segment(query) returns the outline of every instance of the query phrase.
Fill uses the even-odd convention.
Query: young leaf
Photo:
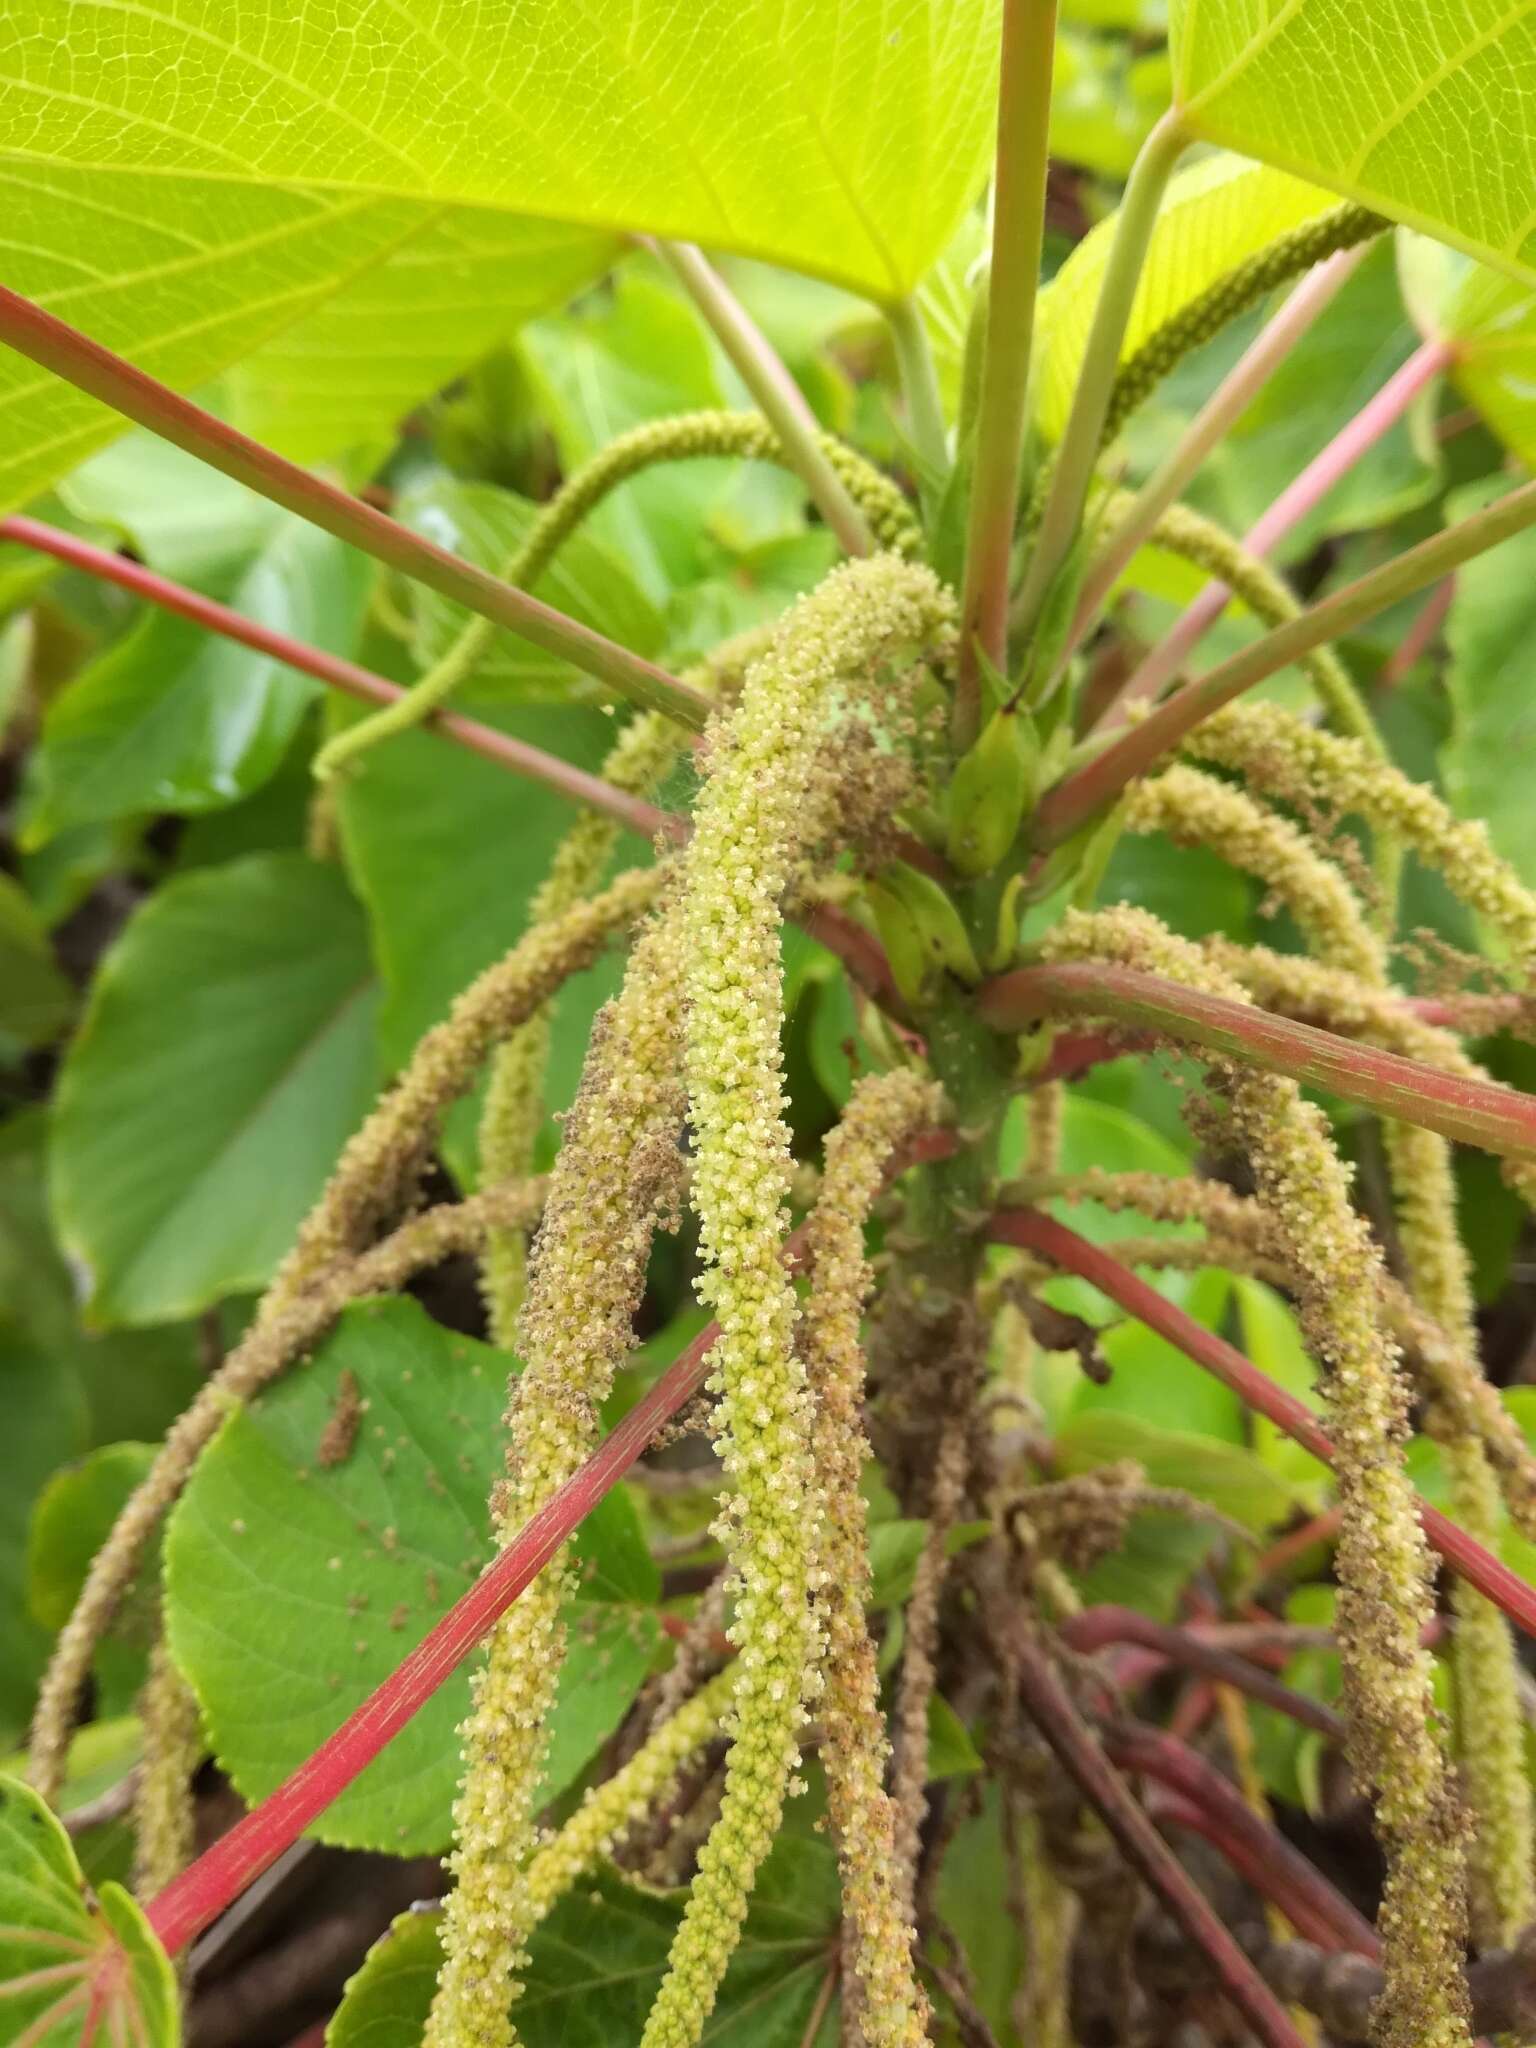
[[[149,1324],[196,1313],[228,1293],[258,1288],[269,1276],[372,1095],[375,992],[361,919],[337,872],[296,855],[271,854],[172,881],[131,921],[97,976],[83,1023],[64,1064],[57,1101],[52,1164],[53,1206],[59,1236],[89,1278],[88,1313],[96,1325]]]
[[[79,21],[69,0],[40,0],[0,82],[0,125],[27,150],[9,198],[15,289],[66,304],[72,321],[164,379],[186,389],[293,329],[299,358],[277,383],[302,392],[305,354],[344,355],[348,334],[368,326],[376,363],[395,335],[389,314],[409,300],[405,375],[420,363],[423,396],[448,365],[441,339],[462,321],[454,306],[490,295],[494,315],[465,321],[460,365],[481,353],[531,303],[503,298],[528,255],[534,306],[567,293],[577,252],[546,223],[588,230],[594,258],[606,257],[614,231],[639,230],[741,249],[883,296],[904,293],[934,260],[983,179],[992,115],[998,0],[910,0],[893,35],[887,9],[868,0],[823,0],[793,10],[762,0],[704,13],[651,4],[627,14],[588,9],[575,35],[564,0],[540,0],[519,10],[514,35],[498,15],[464,12],[447,34],[427,0],[404,0],[383,20],[355,0],[333,13],[300,8],[253,15],[229,0],[212,0],[193,27],[161,14],[98,17],[91,42],[97,98],[81,107]],[[18,503],[112,432],[111,415],[7,356],[0,366],[0,497]],[[538,223],[519,254],[476,217]],[[187,70],[189,34],[219,89],[197,91]],[[341,294],[337,317],[304,336],[300,326]],[[350,436],[361,422],[354,402],[337,423]],[[538,250],[553,257],[548,290]]]
[[[1363,32],[1355,33],[1336,0],[1294,0],[1278,9],[1255,0],[1174,0],[1170,18],[1177,103],[1191,134],[1286,168],[1523,276],[1536,280],[1536,227],[1528,199],[1536,179],[1536,139],[1525,98],[1532,49],[1530,13],[1492,0],[1380,0]]]
[[[63,1627],[71,1613],[95,1553],[108,1536],[119,1512],[154,1461],[155,1447],[146,1443],[120,1442],[100,1447],[80,1461],[62,1464],[52,1474],[32,1509],[26,1556],[26,1596],[29,1609],[39,1624],[53,1631]]]
[[[1156,223],[1121,350],[1122,361],[1135,353],[1159,328],[1225,274],[1272,239],[1323,212],[1335,203],[1330,194],[1293,176],[1221,154],[1173,176]],[[1116,224],[1114,216],[1099,223],[1075,248],[1039,302],[1036,418],[1045,435],[1055,441],[1065,427]]]
[[[664,1969],[686,1894],[642,1889],[604,1865],[560,1901],[529,1942],[530,1956],[516,2010],[518,2033],[526,2048],[562,2048],[575,2039],[621,2043],[638,2039]],[[743,1933],[699,2041],[710,2048],[831,2048],[838,2038],[838,2006],[832,1999],[814,2033],[807,2032],[835,1959],[838,1923],[837,1880],[832,1851],[820,1843],[793,1836],[781,1840],[760,1870]],[[418,2048],[441,1954],[435,1914],[423,1912],[398,1917],[354,1977],[326,2035],[327,2048]]]
[[[95,2040],[135,2042],[141,2048],[174,2048],[180,2037],[176,1981],[170,1965],[136,1903],[118,1883],[106,1882],[90,1893],[66,1831],[38,1795],[17,1780],[0,1779],[0,2022],[7,2040],[33,2048],[79,2048],[88,2012],[95,2018]]]
[[[251,793],[275,772],[320,685],[272,658],[206,632],[167,613],[147,611],[128,636],[86,667],[52,700],[34,756],[24,843],[33,848],[72,826],[158,811],[194,814],[224,807]],[[236,610],[270,628],[337,654],[350,650],[360,623],[371,569],[364,557],[299,519],[282,517],[235,582],[228,600]]]
[[[501,1468],[507,1357],[442,1329],[409,1299],[367,1302],[350,1309],[315,1358],[229,1422],[203,1458],[170,1523],[166,1545],[167,1620],[175,1655],[201,1701],[216,1756],[247,1800],[263,1798],[386,1676],[477,1575],[491,1554],[487,1499]],[[614,1729],[651,1666],[661,1637],[655,1610],[661,1590],[628,1495],[618,1489],[585,1522],[576,1542],[579,1589],[545,1782],[550,1798],[573,1782]],[[447,1846],[460,1759],[453,1733],[467,1711],[468,1669],[461,1669],[327,1811],[317,1831],[329,1842],[415,1855]],[[231,1617],[257,1601],[261,1630],[231,1628]]]

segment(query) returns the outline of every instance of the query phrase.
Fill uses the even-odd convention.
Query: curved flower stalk
[[[889,1747],[880,1706],[877,1659],[865,1616],[871,1581],[861,1475],[869,1450],[861,1413],[865,1375],[859,1324],[874,1277],[865,1255],[864,1227],[891,1152],[908,1135],[937,1121],[943,1104],[939,1088],[913,1069],[900,1068],[859,1081],[840,1123],[828,1138],[821,1188],[806,1231],[811,1290],[805,1309],[801,1348],[815,1404],[814,1467],[823,1510],[817,1603],[826,1637],[821,1705],[822,1757],[841,1870],[849,1961],[858,1979],[860,2024],[869,2048],[920,2048],[926,2039],[927,2002],[913,1967],[910,1921],[895,1882],[896,1810],[882,1780]]]
[[[574,974],[590,964],[610,938],[645,912],[663,885],[665,867],[628,870],[599,896],[574,905],[555,923],[529,931],[503,959],[486,970],[456,999],[447,1018],[421,1039],[406,1069],[343,1150],[341,1159],[264,1297],[261,1314],[267,1318],[290,1304],[335,1262],[355,1253],[390,1212],[401,1206],[428,1153],[444,1111],[470,1087],[485,1057],[498,1041],[533,1014]]]
[[[491,1184],[528,1176],[533,1171],[535,1145],[544,1117],[544,1083],[553,1013],[546,1003],[505,1038],[493,1057],[488,1090],[478,1132],[481,1176]],[[577,821],[558,847],[548,874],[529,905],[529,929],[538,929],[562,917],[597,887],[618,842],[618,825],[598,812],[586,812]],[[681,736],[670,722],[653,713],[641,713],[624,729],[602,765],[601,776],[618,787],[635,794],[646,794],[661,781],[677,757]],[[482,1265],[482,1284],[492,1342],[513,1351],[526,1283],[527,1235],[516,1230],[489,1233]]]
[[[714,457],[768,462],[794,470],[779,438],[765,418],[754,412],[700,411],[646,423],[621,436],[588,460],[542,509],[520,545],[500,570],[500,581],[527,590],[541,578],[564,543],[614,489],[649,468],[666,463]],[[466,681],[494,643],[498,626],[484,617],[475,617],[402,699],[334,736],[317,755],[313,772],[322,779],[333,775],[376,745],[423,722]],[[899,487],[849,446],[830,434],[816,433],[817,448],[866,521],[880,547],[915,557],[923,539]]]
[[[29,1738],[28,1775],[44,1797],[55,1803],[62,1784],[73,1717],[97,1645],[134,1576],[152,1532],[179,1495],[201,1453],[236,1405],[255,1396],[319,1339],[348,1303],[364,1295],[397,1292],[414,1274],[457,1252],[478,1251],[490,1226],[532,1222],[542,1199],[542,1186],[530,1183],[488,1190],[461,1204],[440,1206],[413,1218],[361,1256],[327,1266],[304,1292],[259,1317],[169,1430],[147,1474],[129,1497],[93,1558],[71,1616],[57,1639],[40,1687]]]
[[[818,1633],[811,1607],[818,1505],[809,1441],[813,1422],[803,1366],[794,1351],[795,1296],[780,1261],[791,1162],[782,1111],[779,906],[799,863],[837,824],[836,728],[866,705],[868,717],[891,717],[897,665],[952,639],[953,602],[928,571],[884,555],[842,567],[792,609],[748,678],[730,723],[716,733],[686,865],[682,912],[688,1006],[685,1059],[696,1151],[693,1193],[707,1269],[701,1287],[722,1332],[714,1355],[722,1456],[734,1490],[725,1517],[736,1582],[737,1675],[733,1737],[720,1816],[701,1852],[688,1906],[643,2037],[644,2048],[676,2048],[697,2040],[736,1940],[755,1872],[770,1845],[794,1767]]]
[[[1423,863],[1439,869],[1453,893],[1500,931],[1525,979],[1536,973],[1536,896],[1493,847],[1482,823],[1459,821],[1436,794],[1370,754],[1359,741],[1324,733],[1270,703],[1229,704],[1194,728],[1181,744],[1184,752],[1240,773],[1250,788],[1302,805],[1363,816],[1374,830],[1397,834]]]
[[[599,1441],[601,1404],[628,1349],[656,1223],[677,1210],[684,1169],[676,1139],[685,1113],[679,1072],[683,962],[681,927],[675,904],[660,910],[638,939],[620,993],[596,1022],[580,1089],[553,1172],[518,1333],[525,1368],[509,1394],[508,1482],[492,1498],[497,1540],[505,1545],[575,1472]],[[531,1919],[527,1885],[550,1714],[566,1649],[565,1613],[574,1590],[568,1548],[558,1554],[493,1630],[463,1728],[465,1766],[455,1810],[454,1888],[443,1921],[444,1961],[424,2038],[428,2048],[514,2042],[512,2007]]]
[[[1246,1070],[1215,1067],[1227,1108],[1300,1283],[1302,1325],[1323,1368],[1343,1516],[1338,1549],[1340,1646],[1350,1713],[1352,1764],[1372,1794],[1388,1868],[1381,1912],[1386,1984],[1377,2015],[1378,2040],[1395,2048],[1464,2048],[1470,2039],[1463,1965],[1465,1937],[1464,1823],[1454,1800],[1434,1714],[1429,1658],[1420,1637],[1431,1616],[1428,1553],[1402,1463],[1407,1408],[1394,1348],[1382,1332],[1378,1252],[1348,1198],[1348,1178],[1320,1114],[1291,1082]],[[1091,915],[1070,912],[1048,943],[1056,957],[1109,958],[1230,995],[1238,986],[1191,943],[1177,939],[1144,913],[1123,909]]]
[[[191,1781],[205,1753],[198,1703],[171,1657],[162,1626],[151,1649],[148,1674],[137,1701],[145,1749],[136,1784],[133,1811],[135,1839],[134,1884],[139,1897],[153,1897],[189,1863],[196,1847]]]

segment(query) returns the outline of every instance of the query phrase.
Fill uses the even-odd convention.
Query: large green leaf
[[[274,343],[235,394],[244,416],[315,455],[357,437],[541,305],[553,304],[608,257],[616,231],[644,230],[762,255],[881,296],[909,289],[937,255],[984,176],[992,119],[999,0],[745,0],[731,7],[615,9],[563,0],[501,0],[445,17],[425,0],[347,0],[327,8],[197,0],[132,12],[90,0],[38,0],[8,47],[0,91],[11,283],[175,385],[192,385]],[[108,414],[10,357],[0,367],[0,498],[26,498],[113,431]]]
[[[320,685],[287,665],[165,613],[149,611],[123,640],[85,668],[52,700],[33,761],[24,843],[34,847],[70,827],[155,811],[195,814],[237,802],[274,774]],[[366,558],[301,520],[284,517],[238,579],[229,599],[236,610],[260,624],[334,653],[349,653],[360,621],[370,573]]]
[[[1128,358],[1159,328],[1226,273],[1274,237],[1331,207],[1332,195],[1292,176],[1221,154],[1177,174],[1171,182],[1151,238],[1121,352]],[[1037,342],[1036,409],[1041,431],[1054,440],[1065,426],[1117,221],[1113,216],[1095,227],[1076,247],[1040,300]]]
[[[1462,816],[1485,821],[1495,845],[1525,878],[1536,878],[1536,807],[1532,804],[1529,777],[1517,764],[1536,760],[1536,675],[1531,658],[1536,628],[1536,536],[1526,532],[1493,554],[1472,561],[1459,570],[1446,632],[1452,657],[1447,680],[1452,709],[1451,732],[1440,754],[1447,797]]]
[[[373,1093],[375,993],[361,918],[338,872],[295,855],[272,853],[168,883],[137,915],[99,969],[84,1021],[60,1073],[53,1147],[53,1199],[57,1232],[89,1281],[89,1314],[97,1324],[149,1324],[195,1313],[228,1293],[257,1288],[268,1278]]]
[[[180,2039],[178,1990],[171,1966],[138,1906],[119,1884],[108,1881],[89,1891],[66,1830],[36,1793],[13,1779],[0,1779],[0,2025],[7,2040],[33,2048],[79,2048],[88,2011],[94,2017],[93,2040],[136,2043],[138,2048],[172,2048]]]
[[[507,1357],[439,1327],[411,1299],[357,1304],[313,1359],[228,1424],[203,1458],[171,1522],[166,1543],[167,1620],[175,1655],[201,1700],[216,1756],[248,1801],[265,1796],[381,1682],[478,1575],[491,1553],[487,1500],[501,1469]],[[575,1780],[620,1720],[656,1656],[660,1583],[627,1494],[616,1491],[586,1520],[575,1544],[583,1569],[544,1783],[551,1798]],[[446,1847],[460,1762],[455,1730],[468,1709],[468,1667],[448,1682],[316,1824],[324,1840],[409,1854]],[[356,1419],[351,1441],[333,1422],[342,1405]],[[232,1616],[259,1610],[260,1631],[232,1626]]]
[[[528,2048],[567,2048],[572,2041],[628,2042],[638,2039],[665,1968],[686,1895],[642,1889],[604,1865],[563,1898],[529,1942],[530,1956],[516,2010],[518,2033]],[[742,1935],[699,2040],[715,2048],[828,2048],[839,2037],[837,1999],[818,2007],[834,1962],[838,1920],[836,1871],[830,1848],[802,1837],[781,1839],[759,1872]],[[373,1948],[326,2032],[327,2048],[419,2048],[441,1954],[436,1914],[402,1915]]]
[[[1529,83],[1536,64],[1536,13],[1519,0],[1374,0],[1367,12],[1331,0],[1176,0],[1170,12],[1177,102],[1192,133],[1306,177],[1528,278],[1536,278],[1536,126]]]

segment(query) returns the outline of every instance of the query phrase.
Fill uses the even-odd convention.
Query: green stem
[[[925,472],[925,483],[930,489],[941,485],[949,469],[947,430],[930,341],[918,301],[912,293],[885,303],[883,310],[892,336],[911,441]]]
[[[701,251],[692,244],[657,240],[652,246],[690,295],[751,394],[778,435],[789,460],[827,524],[847,553],[860,557],[874,552],[875,545],[867,522],[821,448],[819,426],[792,377],[764,335]]]
[[[1083,513],[1140,276],[1164,190],[1187,141],[1175,110],[1157,122],[1139,153],[1126,186],[1071,409],[1019,605],[1017,624],[1022,632],[1032,631],[1054,578],[1067,558]]]
[[[1290,621],[1274,629],[1171,696],[1143,720],[1073,770],[1046,795],[1035,816],[1034,842],[1045,850],[1062,843],[1210,715],[1261,681],[1514,535],[1536,524],[1536,482],[1532,482],[1364,575]]]
[[[955,744],[962,749],[973,743],[979,724],[978,653],[1000,673],[1006,670],[1009,588],[1044,223],[1052,64],[1056,22],[1055,0],[1005,0],[998,104],[992,264],[983,343],[980,401],[969,509],[958,680],[953,723]]]
[[[692,730],[701,730],[712,708],[706,696],[600,634],[440,548],[361,501],[272,452],[15,293],[0,286],[0,341],[141,425],[278,505],[578,668],[608,688],[646,708],[660,711]]]

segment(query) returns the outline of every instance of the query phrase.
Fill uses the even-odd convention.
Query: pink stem
[[[1380,673],[1380,687],[1391,689],[1404,680],[1416,664],[1432,647],[1444,624],[1455,596],[1456,578],[1452,575],[1446,577],[1431,593]]]
[[[407,694],[397,685],[349,661],[268,628],[121,555],[22,515],[0,519],[0,539],[33,548],[99,579],[110,582],[190,622],[268,656],[364,702],[385,707]],[[683,821],[553,755],[453,713],[437,712],[426,723],[475,753],[579,803],[603,812],[648,839],[661,833],[680,838],[686,829]]]
[[[1425,342],[1268,508],[1243,539],[1247,551],[1264,557],[1328,494],[1360,459],[1394,426],[1423,387],[1445,368],[1452,352],[1448,343],[1439,339]],[[1213,580],[1204,589],[1129,680],[1121,694],[1111,723],[1123,723],[1126,706],[1155,698],[1179,674],[1190,652],[1224,609],[1232,593],[1226,584]]]
[[[1322,1462],[1334,1465],[1334,1445],[1308,1409],[1263,1374],[1236,1348],[1201,1325],[1108,1252],[1043,1213],[1028,1208],[997,1211],[988,1228],[994,1241],[1034,1252],[1090,1282],[1130,1314],[1185,1353]],[[1428,1541],[1442,1558],[1527,1635],[1536,1640],[1536,1591],[1445,1516],[1420,1499],[1416,1505]]]
[[[1336,296],[1366,254],[1364,247],[1335,253],[1302,280],[1188,426],[1172,453],[1142,488],[1086,580],[1063,660],[1081,644],[1119,577],[1167,508],[1180,496],[1215,447]]]
[[[1335,1742],[1342,1740],[1345,1730],[1341,1718],[1325,1705],[1299,1693],[1247,1658],[1193,1630],[1166,1624],[1119,1604],[1089,1607],[1062,1622],[1057,1632],[1071,1648],[1090,1655],[1112,1644],[1130,1643],[1242,1692]]]
[[[582,670],[633,701],[660,710],[695,731],[702,728],[712,708],[704,694],[599,633],[421,537],[364,502],[261,445],[18,294],[0,286],[0,341],[132,420],[289,511]]]
[[[994,1029],[1018,1031],[1043,1018],[1071,1014],[1112,1018],[1338,1094],[1386,1116],[1439,1132],[1442,1136],[1505,1156],[1536,1163],[1536,1099],[1495,1083],[1441,1069],[1297,1020],[1108,961],[1037,963],[985,982],[978,992],[978,1012]]]

